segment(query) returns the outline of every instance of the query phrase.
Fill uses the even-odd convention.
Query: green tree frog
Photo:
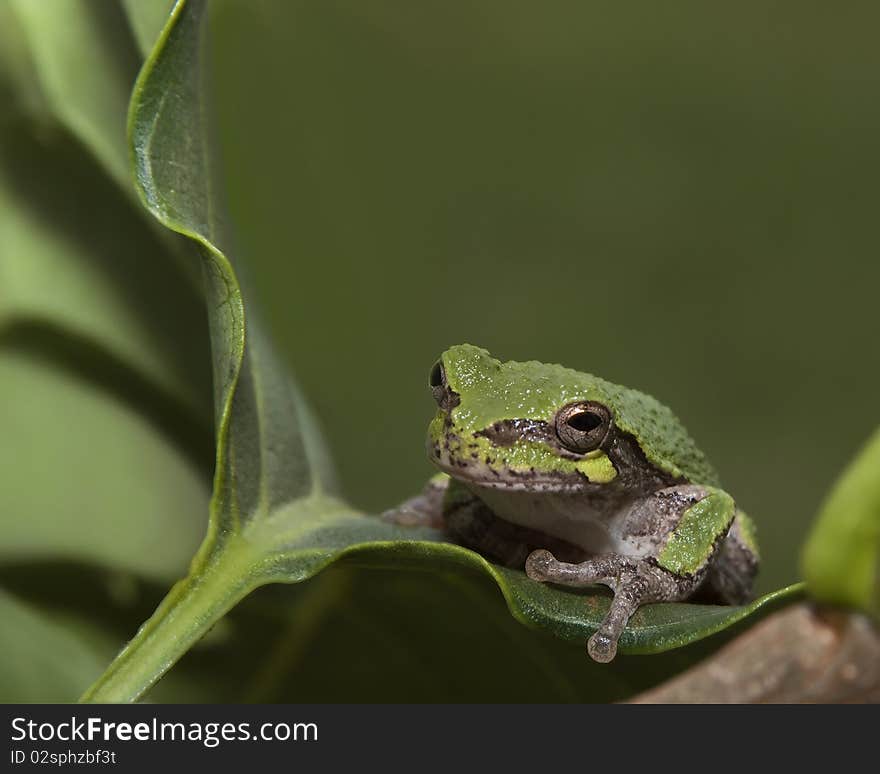
[[[748,600],[759,561],[752,522],[720,485],[716,473],[674,414],[651,396],[559,365],[530,362],[501,362],[479,347],[463,344],[446,350],[430,371],[429,385],[439,409],[429,425],[427,445],[430,459],[441,471],[420,494],[384,516],[401,524],[432,524],[443,528],[452,541],[467,546],[491,560],[523,571],[534,581],[576,587],[603,584],[614,592],[608,613],[586,647],[595,661],[608,662],[615,657],[619,638],[637,607],[650,602],[683,600],[694,597],[731,605]]]

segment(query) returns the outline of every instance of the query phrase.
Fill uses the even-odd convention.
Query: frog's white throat
[[[514,489],[463,481],[464,485],[498,517],[507,521],[566,541],[592,554],[614,553],[639,558],[653,554],[658,548],[656,536],[633,536],[623,527],[638,498],[625,496],[609,487],[606,495],[597,490],[592,495],[581,491],[565,491],[549,492],[531,488]]]

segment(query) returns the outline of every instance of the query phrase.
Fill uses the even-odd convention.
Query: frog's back
[[[636,437],[644,453],[651,463],[674,475],[681,475],[692,483],[714,486],[721,486],[718,474],[672,410],[653,397],[639,391],[605,382],[618,393],[613,399],[616,425],[624,431]]]

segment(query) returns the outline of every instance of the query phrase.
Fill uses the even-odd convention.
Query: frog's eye
[[[432,395],[440,408],[445,411],[450,411],[459,404],[460,400],[459,395],[450,389],[447,380],[445,370],[441,362],[437,361],[430,372],[429,379],[429,385],[432,391]]]
[[[445,372],[441,361],[437,361],[432,368],[429,377],[429,386],[433,389],[439,388],[445,386]]]
[[[558,412],[556,418],[556,434],[561,444],[568,450],[578,453],[586,453],[599,447],[607,436],[610,428],[611,418],[609,410],[603,405],[593,402],[580,402],[567,405]]]

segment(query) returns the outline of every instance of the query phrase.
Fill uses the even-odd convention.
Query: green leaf
[[[502,591],[513,614],[523,622],[581,642],[594,631],[607,608],[608,598],[594,592],[579,594],[530,582],[521,572],[499,569],[473,552],[444,542],[441,532],[397,527],[357,512],[335,497],[332,472],[312,419],[292,379],[273,350],[253,306],[247,298],[225,222],[221,184],[214,171],[210,107],[205,103],[209,57],[206,42],[206,2],[180,0],[137,82],[130,105],[129,125],[138,189],[147,208],[168,228],[193,240],[203,259],[214,365],[217,468],[208,535],[192,566],[190,576],[176,585],[156,611],[83,699],[89,701],[120,701],[138,698],[235,603],[263,583],[303,581],[343,557],[372,566],[463,571],[466,567],[490,577]],[[658,605],[641,610],[621,642],[621,652],[657,652],[693,641],[739,621],[767,603],[797,593],[792,586],[745,607],[725,608],[690,605]]]
[[[209,489],[201,470],[154,424],[109,393],[96,389],[93,382],[32,351],[0,349],[0,414],[4,440],[0,447],[0,471],[5,471],[0,492],[0,564],[53,560],[76,560],[125,571],[166,583],[182,575],[204,532]]]
[[[838,479],[821,508],[803,554],[802,566],[809,594],[822,602],[859,609],[880,619],[880,430],[878,428]]]
[[[89,0],[54,0],[50,2],[32,2],[28,0],[11,0],[11,5],[24,32],[44,99],[61,123],[89,149],[123,190],[131,191],[124,126],[125,108],[139,64],[122,13],[116,3],[96,3]]]
[[[35,138],[29,124],[14,119],[4,123],[0,132],[0,334],[15,338],[25,329],[76,341],[123,370],[150,395],[139,401],[146,412],[162,404],[179,415],[175,423],[198,444],[209,438],[211,415],[204,405],[211,395],[209,356],[205,334],[203,302],[189,283],[185,282],[160,241],[119,195],[117,188],[101,176],[65,134],[54,134],[48,141]]]
[[[349,701],[458,702],[528,702],[617,701],[658,683],[712,650],[712,642],[647,658],[623,658],[608,666],[586,659],[582,641],[572,644],[544,632],[528,630],[509,614],[496,584],[483,573],[442,562],[401,567],[360,569],[370,559],[362,555],[338,563],[310,580],[293,588],[272,586],[255,593],[234,611],[236,626],[246,623],[250,644],[258,654],[244,680],[242,698],[249,701]],[[279,622],[280,630],[269,640],[260,635],[270,616]],[[196,657],[182,661],[181,668],[196,661]]]
[[[557,637],[582,644],[595,632],[608,610],[611,596],[594,588],[578,591],[564,590],[530,580],[523,572],[494,565],[472,551],[445,542],[398,542],[388,544],[358,545],[341,553],[358,565],[399,569],[431,568],[437,571],[465,568],[485,574],[498,585],[513,616],[528,627],[552,632]],[[626,654],[646,654],[659,653],[686,645],[728,628],[770,605],[797,597],[802,592],[803,584],[794,584],[762,596],[743,606],[727,606],[686,603],[664,603],[643,606],[634,614],[620,640],[620,652]]]
[[[2,100],[0,106],[6,106],[16,102],[17,108],[37,121],[46,114],[48,109],[44,101],[38,76],[20,22],[11,5],[12,0],[0,0],[0,96]]]
[[[139,59],[119,8],[110,2],[98,5],[71,0],[40,4],[2,0],[0,10],[4,46],[0,82],[13,87],[13,98],[0,102],[0,334],[5,342],[40,339],[40,349],[54,337],[53,350],[61,352],[64,342],[75,341],[78,355],[108,366],[94,377],[104,382],[124,382],[127,396],[166,427],[176,427],[190,449],[202,451],[210,432],[205,396],[210,394],[210,357],[202,328],[203,300],[191,283],[181,282],[180,242],[143,212],[130,180],[124,114]],[[94,161],[114,182],[96,170]]]

